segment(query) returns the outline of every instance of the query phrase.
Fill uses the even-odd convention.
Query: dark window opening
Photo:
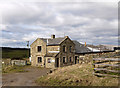
[[[63,46],[63,52],[66,52],[66,46]]]
[[[38,57],[38,63],[42,62],[42,57]]]
[[[51,59],[49,57],[48,59],[48,63],[51,63]]]
[[[38,52],[41,52],[41,46],[38,46]]]

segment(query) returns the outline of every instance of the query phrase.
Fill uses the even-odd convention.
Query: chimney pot
[[[86,46],[86,41],[85,43],[85,48]]]
[[[52,36],[51,34],[51,39],[54,39],[55,37],[54,33]]]
[[[68,38],[68,36],[64,36],[67,38]]]

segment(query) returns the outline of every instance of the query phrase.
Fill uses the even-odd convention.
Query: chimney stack
[[[65,36],[65,38],[68,38],[68,36]]]
[[[51,34],[51,39],[54,39],[55,37],[54,33],[52,36]]]

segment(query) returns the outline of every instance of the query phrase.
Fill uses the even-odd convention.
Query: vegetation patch
[[[2,47],[2,58],[28,58],[29,56],[29,49],[25,48],[12,48],[6,47]]]
[[[2,67],[2,73],[8,73],[21,72],[28,72],[28,71],[24,69],[29,66],[10,66],[12,65],[6,67]]]
[[[94,75],[93,74],[92,64],[90,63],[86,64],[78,64],[70,66],[66,66],[66,67],[59,68],[55,71],[53,73],[49,74],[46,76],[41,77],[36,80],[36,82],[38,85],[45,86],[117,86],[118,84],[118,80],[117,78],[107,77],[98,77]]]

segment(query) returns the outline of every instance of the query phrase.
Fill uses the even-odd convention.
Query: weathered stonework
[[[44,64],[44,57],[46,54],[46,43],[39,38],[35,41],[34,42],[33,44],[32,42],[31,49],[31,65],[34,66],[42,66],[43,68]],[[37,46],[42,46],[41,51],[42,52],[38,52],[37,50]],[[42,62],[38,63],[38,59],[37,61],[38,57],[42,57]]]
[[[31,62],[32,66],[40,66],[48,68],[62,67],[65,66],[75,64],[75,45],[71,39],[68,36],[64,37],[62,40],[61,39],[59,44],[52,44],[54,45],[50,44],[49,46],[48,41],[47,39],[46,42],[41,38],[36,39],[31,45]],[[38,52],[38,46],[41,46],[41,52]],[[40,62],[38,62],[38,57],[41,57],[42,59],[42,61]],[[56,40],[58,43],[59,37],[58,40]],[[54,38],[55,37],[51,38],[54,39]],[[64,47],[64,51],[63,49]],[[66,60],[63,60],[64,59]]]

